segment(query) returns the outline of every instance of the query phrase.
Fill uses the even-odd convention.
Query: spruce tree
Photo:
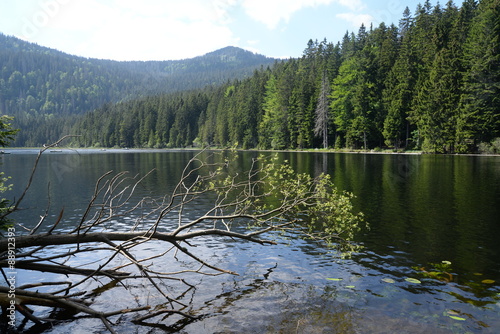
[[[410,126],[408,117],[413,97],[413,91],[417,75],[416,70],[416,57],[412,47],[411,32],[414,20],[408,7],[406,7],[399,25],[399,38],[401,45],[395,62],[388,75],[386,82],[386,89],[384,90],[382,99],[387,113],[384,122],[383,134],[386,146],[398,148],[403,144],[407,149],[409,144],[409,134]]]
[[[496,0],[484,0],[479,3],[477,16],[473,20],[471,28],[465,48],[465,60],[467,68],[463,87],[464,93],[461,100],[459,123],[460,132],[457,140],[465,150],[467,140],[472,140],[476,145],[480,142],[487,142],[500,135],[500,2]]]

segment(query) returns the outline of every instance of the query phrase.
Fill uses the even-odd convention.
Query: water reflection
[[[323,333],[385,333],[389,332],[426,333],[452,332],[495,333],[500,327],[499,313],[500,309],[500,245],[497,240],[500,233],[500,158],[486,157],[338,154],[313,153],[281,153],[279,158],[289,160],[297,171],[315,175],[328,172],[340,189],[354,192],[356,208],[363,212],[371,227],[357,234],[357,241],[365,247],[363,251],[346,260],[340,260],[336,254],[318,244],[290,237],[271,236],[281,241],[279,246],[257,246],[225,239],[200,239],[197,245],[198,253],[216,265],[240,273],[237,277],[188,277],[198,288],[182,297],[193,304],[193,310],[202,320],[180,323],[174,316],[161,321],[161,328],[140,329],[131,325],[129,316],[121,317],[118,332],[160,332],[169,328],[188,333],[198,332]],[[33,188],[18,219],[28,225],[38,221],[38,216],[46,209],[50,195],[50,218],[54,220],[64,206],[66,214],[62,228],[72,228],[91,196],[96,179],[109,170],[127,170],[133,175],[156,169],[139,190],[138,195],[159,198],[176,183],[182,169],[194,151],[141,153],[134,152],[61,154],[47,155],[42,161]],[[11,175],[16,188],[13,197],[18,197],[35,155],[23,153],[4,156],[2,170]],[[124,297],[131,293],[118,287],[102,294],[95,301],[104,307],[109,299],[124,307],[139,301],[154,304],[155,296],[148,295],[146,287],[134,287],[132,302]],[[56,327],[52,333],[77,332],[80,325],[84,332],[91,332],[96,324],[87,318]],[[433,264],[451,261],[450,281],[440,280]],[[113,222],[108,228],[117,230],[128,229],[134,221],[134,216]],[[245,165],[258,153],[245,151],[238,156],[241,166]],[[197,203],[189,214],[195,216],[208,203]],[[144,256],[155,251],[155,244],[143,248]],[[171,271],[177,267],[164,267]]]

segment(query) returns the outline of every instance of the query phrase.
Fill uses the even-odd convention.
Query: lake
[[[363,212],[369,225],[356,235],[356,243],[364,248],[345,260],[323,245],[295,238],[275,236],[280,244],[263,246],[244,242],[209,238],[198,245],[201,251],[217,265],[237,272],[240,276],[193,277],[191,282],[199,287],[186,298],[203,318],[195,322],[175,323],[175,331],[182,333],[499,333],[500,326],[500,157],[476,156],[351,154],[303,152],[281,152],[279,158],[290,162],[297,171],[312,174],[329,173],[338,188],[354,193],[356,210]],[[55,152],[46,152],[40,163],[33,186],[15,219],[28,226],[34,226],[45,211],[50,197],[49,217],[54,221],[64,206],[64,219],[58,228],[65,229],[74,226],[89,200],[98,177],[110,170],[145,174],[153,168],[157,169],[138,190],[137,196],[160,196],[175,184],[184,165],[197,152],[186,150],[64,150]],[[0,156],[1,170],[12,177],[14,188],[9,196],[18,197],[26,182],[37,152],[33,150],[7,150],[8,154]],[[99,320],[81,319],[76,321],[60,324],[45,333],[101,333],[104,329]],[[128,321],[124,316],[116,328],[119,333],[164,333],[165,327],[138,327]],[[111,297],[118,308],[125,292],[118,286],[95,300],[95,306],[106,307]],[[239,163],[245,167],[257,153],[252,152],[239,152]],[[127,228],[132,222],[125,219],[113,225],[113,229]],[[18,284],[36,279],[25,271]],[[147,289],[139,286],[134,293],[149,294]],[[446,266],[445,275],[436,270],[436,265]]]

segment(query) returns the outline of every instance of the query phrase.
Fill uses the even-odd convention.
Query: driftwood
[[[181,298],[185,292],[175,296],[165,289],[163,282],[174,281],[185,287],[185,291],[196,288],[184,278],[187,274],[215,275],[236,273],[209,263],[196,254],[196,247],[191,247],[191,241],[208,236],[221,238],[221,242],[228,238],[268,245],[276,243],[263,237],[270,231],[290,229],[305,236],[328,242],[350,238],[361,217],[352,213],[349,195],[335,191],[326,175],[316,178],[294,173],[290,167],[281,164],[274,158],[255,158],[245,173],[233,167],[232,152],[210,154],[206,159],[201,160],[201,154],[195,155],[188,163],[172,192],[159,199],[135,199],[134,191],[148,175],[131,177],[125,172],[108,172],[97,180],[94,193],[83,215],[72,231],[58,231],[58,224],[66,218],[64,212],[50,225],[45,214],[35,227],[20,234],[22,225],[16,225],[15,246],[15,269],[67,275],[67,280],[62,281],[35,283],[17,287],[13,295],[8,282],[13,257],[9,244],[12,240],[4,233],[5,238],[0,239],[0,269],[8,286],[0,286],[0,301],[5,321],[9,321],[9,307],[13,307],[28,320],[37,324],[50,323],[58,320],[40,317],[28,307],[34,305],[57,309],[65,309],[84,316],[100,319],[108,330],[113,333],[112,317],[123,314],[137,312],[137,323],[161,315],[177,314],[193,320],[198,317],[190,313],[188,304]],[[92,299],[107,289],[117,286],[128,287],[135,282],[146,285],[164,299],[161,303],[101,312],[92,307]],[[180,254],[191,260],[195,267],[168,272],[162,271],[153,263],[167,257],[176,259]],[[188,219],[186,213],[199,198],[209,198],[214,205],[197,217]],[[109,230],[107,226],[117,220],[129,216],[136,217],[129,229],[122,231]],[[151,256],[142,257],[140,247],[149,242],[162,242],[162,250]],[[97,253],[102,254],[93,262],[74,264],[69,260]],[[17,209],[31,183],[32,176],[24,193],[12,208]],[[99,288],[86,291],[89,281],[95,281]]]

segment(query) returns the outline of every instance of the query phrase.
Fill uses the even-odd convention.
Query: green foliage
[[[0,146],[3,147],[7,146],[14,138],[15,134],[19,131],[17,129],[13,129],[10,121],[12,121],[12,117],[0,116]],[[12,221],[5,216],[11,211],[11,207],[10,202],[6,199],[0,196],[0,230],[3,230],[12,225]],[[12,189],[12,185],[8,185],[4,184],[11,178],[9,177],[5,177],[3,172],[0,172],[0,195]]]
[[[413,269],[417,270],[421,276],[442,281],[449,282],[453,281],[453,277],[452,264],[450,261],[445,260],[440,263],[429,263],[430,268],[427,269],[423,267],[413,267]]]
[[[352,202],[353,194],[338,191],[328,175],[323,174],[315,178],[305,173],[296,173],[288,163],[279,159],[277,155],[267,156],[261,156],[253,160],[253,166],[246,171],[231,168],[236,161],[230,157],[226,158],[224,163],[208,174],[212,176],[196,190],[201,191],[207,189],[217,193],[216,208],[234,214],[240,214],[251,219],[249,227],[264,230],[271,229],[285,232],[289,230],[302,233],[306,236],[336,246],[344,252],[352,251],[356,246],[348,242],[353,240],[355,235],[359,230],[364,216],[360,213],[354,213]]]
[[[13,221],[5,216],[12,210],[11,206],[10,201],[4,198],[0,197],[0,231],[6,229],[13,225]],[[11,177],[4,177],[4,173],[0,171],[0,194],[6,193],[4,192],[11,190],[12,186],[11,184],[5,184]]]
[[[466,141],[470,140],[482,142],[489,142],[494,138],[500,136],[500,30],[500,2],[493,0],[484,0],[479,3],[476,16],[472,20],[469,33],[464,46],[465,71],[462,96],[459,111],[459,126],[458,141],[466,150]]]
[[[352,202],[353,194],[345,192],[339,192],[332,183],[329,175],[321,175],[318,182],[315,185],[315,190],[318,198],[315,205],[310,209],[311,229],[311,234],[315,234],[315,229],[320,228],[325,235],[327,241],[331,242],[335,240],[339,237],[345,240],[353,240],[355,233],[359,231],[359,222],[362,221],[362,214],[354,215]]]
[[[299,222],[311,237],[315,239],[320,239],[330,243],[341,240],[353,240],[355,233],[359,231],[359,224],[362,220],[362,214],[354,214],[351,200],[353,195],[346,192],[340,192],[336,189],[328,175],[322,174],[316,178],[295,172],[286,161],[282,162],[275,157],[261,168],[267,182],[268,197],[266,195],[266,204],[261,207],[262,210],[274,210],[285,202],[291,201],[295,204],[280,217],[288,221],[300,218]]]
[[[415,84],[416,75],[415,52],[412,47],[411,42],[411,35],[407,35],[410,30],[412,20],[408,7],[403,18],[400,23],[401,28],[400,32],[401,40],[397,57],[394,64],[390,70],[385,84],[386,88],[383,92],[382,100],[387,114],[383,122],[383,135],[386,145],[398,149],[404,143],[408,147],[409,135],[409,123],[407,119],[411,109],[412,91]]]
[[[246,59],[252,64],[264,59],[246,54],[244,58],[236,50],[230,49],[185,62],[132,62],[125,64],[116,62],[75,59],[54,51],[42,55],[34,45],[24,46],[23,52],[39,57],[41,66],[25,71],[12,56],[12,38],[2,37],[8,51],[0,54],[8,59],[0,76],[0,107],[4,113],[19,115],[15,121],[29,129],[17,136],[17,142],[33,145],[56,139],[64,134],[86,133],[75,145],[92,146],[98,143],[104,146],[167,147],[191,146],[197,137],[196,145],[226,147],[236,144],[244,148],[286,149],[327,147],[330,139],[335,139],[335,148],[368,149],[385,146],[396,149],[421,149],[427,152],[444,153],[464,153],[473,152],[500,135],[500,3],[495,0],[466,0],[459,9],[453,2],[433,7],[429,1],[417,6],[414,16],[407,7],[398,27],[383,24],[368,29],[362,25],[357,34],[347,33],[338,44],[310,40],[301,58],[275,62],[272,68],[252,68],[252,73],[234,80],[213,80],[203,89],[180,93],[168,93],[170,85],[160,80],[174,79],[178,90],[195,87],[183,85],[184,79],[204,78],[203,67],[219,69],[223,65],[235,71],[238,65],[245,66],[237,59]],[[63,68],[52,73],[47,65],[50,59]],[[73,113],[82,113],[91,109],[95,110],[82,116],[68,116]],[[128,102],[135,94],[150,95]],[[170,78],[165,71],[180,74]],[[118,100],[123,101],[113,105],[103,103]]]
[[[9,145],[11,141],[13,141],[15,136],[19,130],[13,128],[11,123],[13,119],[13,117],[6,116],[1,114],[0,119],[0,147],[4,147]]]
[[[278,90],[276,77],[272,74],[266,86],[266,91],[263,104],[264,113],[261,121],[259,125],[259,142],[261,147],[264,148],[282,149],[286,148],[286,144],[287,136],[286,137],[287,114],[283,109]]]
[[[334,121],[337,127],[338,132],[345,133],[347,137],[350,137],[349,131],[351,127],[353,107],[352,102],[352,88],[355,84],[356,75],[355,68],[355,58],[351,58],[343,62],[339,70],[339,75],[333,80],[333,90],[330,97],[332,101],[331,106],[334,116]]]
[[[487,154],[500,154],[500,138],[495,138],[491,143],[483,142],[480,143],[478,147],[480,153]]]
[[[203,87],[223,84],[229,80],[250,76],[255,69],[267,64],[271,64],[276,60],[234,47],[227,47],[196,58],[172,61],[135,61],[123,62],[77,57],[29,43],[0,33],[0,113],[15,116],[16,120],[15,126],[24,130],[16,139],[15,146],[39,146],[48,142],[55,142],[73,126],[75,115],[80,115],[101,107],[105,104],[126,101],[144,96],[199,89]],[[173,140],[183,142],[183,137]],[[141,137],[142,142],[148,142]]]

